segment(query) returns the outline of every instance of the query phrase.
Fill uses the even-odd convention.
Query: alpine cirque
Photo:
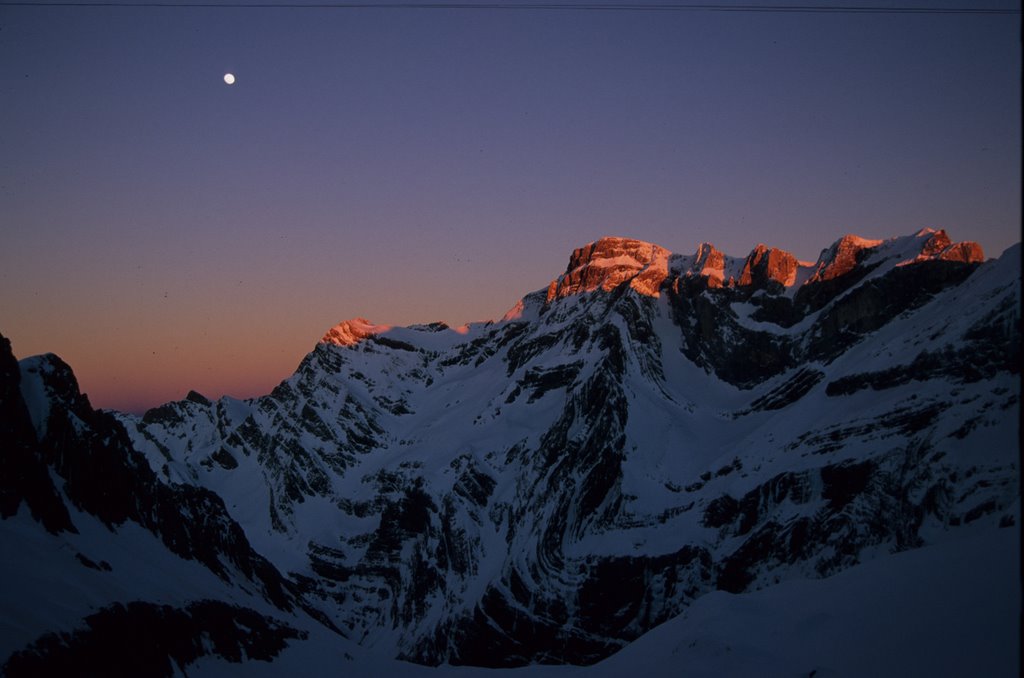
[[[16,361],[6,339],[0,346],[0,544],[0,660],[7,675],[297,673],[328,675],[453,673],[472,675],[484,667],[577,664],[598,675],[643,671],[653,675],[1016,675],[1018,665],[1020,484],[1018,450],[1020,342],[1020,245],[986,261],[979,245],[928,229],[883,241],[845,235],[808,263],[764,244],[738,259],[703,244],[690,256],[637,240],[607,237],[573,251],[566,271],[492,323],[392,327],[354,318],[329,330],[290,377],[263,398],[210,400],[196,392],[138,416],[93,409],[68,366],[52,353]],[[529,676],[580,672],[570,666],[529,669]]]

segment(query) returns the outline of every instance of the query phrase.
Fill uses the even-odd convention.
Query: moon
[[[235,76],[231,73],[226,73],[223,77],[224,82],[229,85],[235,84]]]

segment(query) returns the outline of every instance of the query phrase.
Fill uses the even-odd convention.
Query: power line
[[[360,10],[374,9],[393,10],[492,10],[559,11],[654,12],[721,12],[863,14],[952,14],[975,15],[1020,15],[1022,10],[1001,8],[881,6],[765,5],[749,5],[681,3],[526,3],[504,2],[389,2],[378,3],[362,2],[209,2],[197,1],[175,2],[157,0],[153,1],[18,2],[0,1],[0,7],[97,8],[179,8],[188,9],[205,8],[228,9],[337,9]]]

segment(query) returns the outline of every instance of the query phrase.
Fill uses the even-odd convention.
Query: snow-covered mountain
[[[596,664],[591,671],[614,675],[634,660],[672,676],[685,656],[697,673],[757,666],[780,673],[844,671],[791,644],[768,669],[753,631],[762,618],[799,637],[826,616],[838,635],[859,624],[914,618],[927,584],[901,587],[871,602],[873,571],[915,581],[907,563],[925,563],[938,573],[920,582],[960,583],[975,607],[942,616],[1015,632],[1020,592],[1014,576],[1019,539],[1020,245],[988,262],[975,243],[953,243],[942,230],[883,240],[844,236],[810,263],[760,244],[745,258],[728,257],[706,243],[687,256],[636,239],[604,238],[572,252],[566,272],[492,323],[392,327],[354,318],[329,330],[291,377],[261,399],[211,401],[196,393],[138,416],[92,410],[66,365],[52,354],[15,362],[8,348],[3,359],[2,419],[0,656],[10,676],[87,661],[101,668],[110,648],[138,637],[131,659],[148,672],[220,671],[245,658],[359,670],[427,671],[402,663],[512,667],[530,664]],[[1003,574],[982,586],[967,581],[970,568],[947,566],[962,543]],[[923,648],[921,640],[886,655],[894,674]],[[987,652],[986,666],[1016,674],[1016,653]],[[853,610],[849,624],[807,600],[817,596]],[[747,653],[729,659],[716,651],[730,642]],[[963,644],[967,663],[985,645]],[[170,637],[155,648],[142,637]]]

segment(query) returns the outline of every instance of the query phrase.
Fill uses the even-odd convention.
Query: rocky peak
[[[376,325],[364,318],[358,317],[340,323],[331,329],[321,338],[320,343],[334,344],[340,346],[352,346],[374,335],[379,334],[391,329],[389,325]]]
[[[926,238],[920,253],[922,257],[929,257],[939,254],[952,244],[951,240],[943,229],[937,231],[930,229],[922,229],[914,236],[920,238]]]
[[[721,269],[724,265],[724,254],[718,250],[710,243],[704,242],[699,245],[695,255],[694,270],[699,272],[706,268],[717,269]]]
[[[725,255],[710,243],[705,242],[700,244],[694,256],[695,261],[691,270],[693,274],[707,277],[708,287],[720,287],[728,282],[724,279],[725,272]]]
[[[20,388],[37,431],[41,437],[45,433],[50,413],[49,402],[58,401],[69,412],[84,420],[88,417],[92,409],[88,396],[80,391],[78,382],[70,366],[52,352],[23,359],[19,363],[21,378]]]
[[[984,253],[982,248],[978,243],[971,241],[965,241],[954,244],[944,229],[935,230],[929,229],[922,229],[915,236],[926,239],[916,260],[936,259],[946,261],[953,261],[965,263],[980,263],[984,261]]]
[[[643,241],[624,238],[606,237],[573,251],[565,273],[550,283],[546,297],[547,302],[576,294],[598,290],[609,291],[626,282],[640,293],[650,296],[657,296],[660,285],[668,276],[668,265],[669,251],[657,245]]]
[[[770,282],[775,282],[785,286],[791,286],[795,281],[799,264],[795,256],[783,250],[768,247],[763,244],[758,244],[746,259],[739,281],[739,286],[755,286],[759,288],[766,288]]]
[[[965,263],[979,263],[984,261],[984,252],[978,243],[969,241],[953,243],[945,231],[925,228],[910,236],[885,240],[869,240],[848,233],[821,254],[807,283],[827,281],[848,274],[876,252],[884,252],[888,256],[898,255],[902,263],[914,263],[932,260],[951,261]]]
[[[957,261],[967,263],[981,263],[985,261],[984,251],[979,243],[972,241],[965,241],[958,243],[954,243],[940,253],[936,258],[948,261]]]
[[[862,252],[879,246],[884,241],[878,240],[870,240],[851,234],[847,234],[821,253],[808,283],[830,280],[846,274],[853,270],[862,256]]]
[[[185,397],[186,401],[209,407],[213,405],[212,401],[200,393],[194,390],[190,390]]]

